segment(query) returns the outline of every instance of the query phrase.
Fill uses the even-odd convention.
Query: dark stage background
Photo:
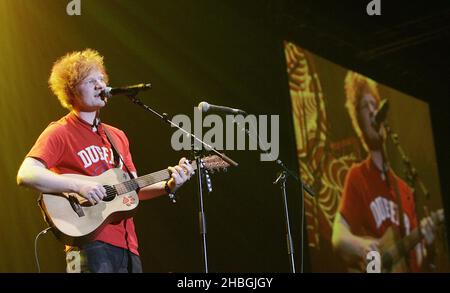
[[[446,138],[448,134],[448,60],[441,52],[446,52],[445,46],[438,46],[410,44],[413,50],[387,52],[371,51],[393,38],[387,34],[377,38],[369,32],[404,23],[422,13],[437,13],[448,15],[448,4],[430,11],[403,1],[395,7],[383,0],[385,14],[377,19],[365,15],[365,1],[343,1],[340,5],[318,1],[157,1],[82,0],[82,16],[68,16],[65,11],[68,1],[48,0],[0,0],[0,111],[2,115],[0,153],[1,167],[0,216],[0,272],[34,272],[34,236],[46,227],[36,203],[37,192],[16,187],[16,172],[25,155],[46,126],[66,113],[48,88],[47,81],[53,61],[69,51],[94,48],[104,55],[112,86],[151,82],[154,89],[141,95],[142,100],[163,113],[193,115],[193,107],[202,101],[245,109],[248,113],[280,115],[280,158],[294,170],[298,168],[284,53],[283,40],[290,40],[319,55],[429,103],[444,204],[448,211],[448,173],[449,160]],[[228,155],[240,163],[240,167],[213,176],[214,192],[205,197],[207,222],[209,267],[211,272],[289,272],[282,201],[279,187],[272,185],[277,169],[271,162],[260,162],[256,151],[228,151]],[[198,220],[195,181],[191,181],[179,191],[180,198],[175,206],[165,197],[142,202],[135,220],[145,272],[199,272],[203,270]],[[191,154],[174,152],[169,144],[173,130],[125,99],[117,98],[102,111],[102,120],[124,130],[128,135],[135,164],[140,175],[174,165],[181,156]],[[39,256],[42,272],[63,272],[65,268],[63,246],[50,234],[45,234],[39,242]],[[300,190],[291,179],[288,183],[289,202],[296,255],[297,270],[301,268]],[[305,271],[310,271],[307,246],[305,252]],[[448,29],[441,31],[440,38],[448,39]],[[423,50],[425,58],[416,58]]]

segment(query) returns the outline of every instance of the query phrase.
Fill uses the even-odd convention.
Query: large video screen
[[[312,272],[436,272],[449,271],[448,258],[439,179],[428,103],[381,84],[368,77],[330,62],[290,42],[285,41],[285,51],[300,176],[316,193],[316,197],[306,196],[304,202],[308,245]]]

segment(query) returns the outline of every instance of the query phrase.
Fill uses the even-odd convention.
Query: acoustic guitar
[[[412,230],[410,234],[402,238],[397,229],[392,226],[388,228],[380,239],[378,247],[381,258],[380,260],[381,264],[381,273],[393,273],[408,272],[409,268],[406,259],[410,257],[410,251],[418,244],[422,241],[424,237],[420,230],[420,225]],[[444,214],[443,209],[440,209],[435,212],[432,212],[430,216],[436,226],[444,222]],[[352,273],[359,272],[365,272],[366,267],[361,263],[362,267],[351,266],[347,268],[347,271]],[[373,239],[372,237],[368,237],[366,238]]]
[[[409,253],[417,244],[421,242],[424,237],[420,230],[420,223],[412,232],[403,238],[401,238],[397,230],[393,229],[393,227],[389,227],[384,234],[380,241],[381,271],[385,273],[396,272],[408,272],[408,267],[405,258],[409,258]],[[443,209],[440,209],[435,212],[432,212],[430,216],[435,225],[443,223],[444,219],[444,213]]]
[[[62,176],[93,181],[97,182],[103,185],[106,190],[107,196],[100,202],[95,205],[93,205],[83,197],[76,193],[62,193],[58,194],[44,193],[40,196],[39,205],[42,209],[45,220],[53,227],[53,231],[57,238],[65,244],[78,246],[93,239],[106,224],[130,217],[134,214],[139,203],[139,199],[136,190],[168,179],[170,178],[170,173],[167,169],[159,171],[136,178],[131,179],[127,173],[118,168],[114,168],[107,171],[98,176],[86,176],[74,174],[63,174]],[[225,170],[230,165],[215,154],[202,159],[204,169],[212,172],[216,171]],[[192,162],[193,169],[197,171],[197,166],[196,162]]]

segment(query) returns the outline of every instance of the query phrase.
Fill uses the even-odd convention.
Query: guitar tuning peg
[[[206,184],[207,189],[208,193],[211,193],[212,191],[212,184],[210,176],[206,169],[205,168],[205,173],[204,173]]]
[[[209,182],[208,181],[207,186],[208,193],[211,193],[212,191],[212,184],[213,183]]]

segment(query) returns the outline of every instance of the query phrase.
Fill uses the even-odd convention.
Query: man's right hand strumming
[[[96,182],[80,180],[76,183],[78,191],[77,193],[83,197],[87,200],[93,205],[94,205],[102,201],[102,200],[106,195],[106,190],[103,186],[102,184]]]

